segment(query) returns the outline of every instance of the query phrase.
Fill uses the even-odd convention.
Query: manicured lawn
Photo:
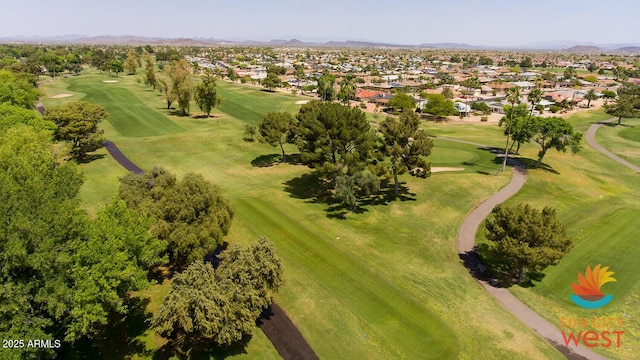
[[[237,213],[227,239],[231,243],[250,243],[263,234],[273,240],[285,266],[285,285],[276,298],[321,358],[499,358],[563,358],[544,341],[510,315],[470,277],[457,256],[457,231],[464,217],[475,205],[498,190],[510,180],[510,171],[493,177],[498,166],[490,153],[475,146],[436,140],[431,166],[465,166],[465,172],[436,173],[426,180],[403,175],[400,179],[408,189],[405,199],[364,206],[360,214],[347,214],[345,219],[334,218],[335,213],[328,204],[314,202],[309,169],[302,165],[280,164],[265,167],[257,166],[265,155],[277,154],[278,150],[266,144],[245,142],[242,138],[245,124],[256,124],[265,111],[296,111],[298,97],[267,93],[254,88],[219,82],[223,103],[210,120],[176,116],[162,109],[163,99],[134,81],[134,77],[125,77],[108,89],[125,89],[148,108],[182,129],[174,132],[172,125],[158,127],[158,136],[121,134],[115,124],[123,120],[117,118],[104,123],[105,136],[116,143],[128,157],[144,169],[159,164],[180,175],[190,171],[198,172],[221,187]],[[87,191],[85,201],[107,201],[116,195],[117,187],[86,181]],[[100,172],[119,168],[111,159],[103,158],[85,165],[87,177],[102,176]],[[246,349],[250,358],[271,357],[261,335],[256,334]],[[500,133],[500,129],[477,130],[471,124],[467,141],[484,137],[491,144],[491,134]],[[143,338],[148,347],[159,346],[156,340],[148,334]],[[146,126],[136,126],[131,131],[148,131]],[[287,153],[295,153],[295,148],[290,146]],[[455,127],[462,134],[466,127]],[[127,115],[116,111],[116,117]]]
[[[622,125],[618,126],[614,124],[609,124],[601,126],[596,134],[596,141],[613,153],[634,164],[640,165],[640,119],[623,119]]]
[[[108,116],[106,120],[113,126],[120,136],[131,137],[146,137],[170,134],[180,132],[184,129],[159,112],[151,110],[128,89],[120,86],[116,83],[106,83],[100,80],[104,77],[95,76],[91,77],[75,77],[69,79],[69,89],[75,92],[80,92],[88,94],[82,100],[101,105],[107,110]]]

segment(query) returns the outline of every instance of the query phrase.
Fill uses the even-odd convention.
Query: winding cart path
[[[513,175],[509,184],[498,192],[481,203],[469,213],[460,228],[458,239],[458,249],[459,255],[474,278],[478,281],[480,285],[517,318],[535,331],[569,359],[574,360],[605,360],[606,358],[583,346],[566,347],[560,330],[536,313],[512,294],[505,288],[496,287],[492,285],[493,281],[487,276],[486,270],[475,250],[475,235],[481,223],[490,213],[495,206],[503,202],[518,192],[526,182],[528,176],[526,167],[521,163],[513,159],[509,159],[508,164],[513,170]],[[487,145],[465,142],[466,143],[490,149]],[[444,140],[453,141],[457,140],[440,138]]]

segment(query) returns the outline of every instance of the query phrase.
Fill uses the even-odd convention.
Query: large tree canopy
[[[7,103],[2,103],[0,106],[0,130],[3,130],[18,124],[25,124],[37,130],[46,130],[53,133],[56,128],[56,124],[50,121],[44,119],[34,110],[30,110]]]
[[[242,339],[245,334],[250,334],[255,328],[255,322],[259,315],[271,302],[271,295],[278,291],[282,284],[282,265],[271,244],[267,239],[261,238],[258,243],[246,248],[234,244],[221,255],[221,262],[217,271],[208,263],[200,261],[194,262],[184,271],[173,278],[170,292],[152,321],[153,326],[160,335],[169,339],[177,350],[183,354],[190,355],[192,350],[200,346],[208,346],[212,341],[221,346],[227,346]]]
[[[575,154],[581,149],[581,145],[582,133],[576,132],[568,121],[562,118],[554,117],[534,117],[531,119],[532,135],[531,140],[540,145],[541,149],[538,154],[538,160],[535,167],[539,167],[546,153],[550,149],[554,149],[561,152],[565,152],[568,150]]]
[[[15,125],[0,134],[0,206],[0,252],[2,259],[0,270],[0,335],[5,339],[56,339],[71,342],[82,336],[92,339],[114,315],[125,316],[128,311],[125,302],[131,292],[148,286],[148,268],[163,261],[160,257],[165,245],[149,233],[149,220],[139,216],[119,202],[108,206],[99,212],[96,220],[89,220],[81,209],[78,194],[83,179],[75,164],[65,161],[65,152],[60,150],[61,144],[52,143],[50,133],[36,130],[26,125]],[[48,349],[25,348],[2,354],[3,358],[21,358],[52,357],[54,353]]]
[[[61,106],[49,108],[45,116],[45,120],[51,121],[58,126],[54,134],[56,140],[68,142],[71,146],[71,154],[73,158],[80,161],[85,159],[89,153],[102,147],[102,141],[104,140],[103,131],[97,127],[99,124],[107,115],[103,107],[85,102],[71,102]]]
[[[572,245],[571,240],[567,237],[565,228],[558,220],[554,209],[546,207],[541,211],[528,205],[519,204],[512,207],[501,205],[495,207],[486,222],[486,235],[488,240],[492,241],[491,252],[502,268],[502,270],[514,278],[524,281],[526,277],[541,271],[548,266],[557,263],[570,249]]]
[[[0,104],[5,102],[15,106],[17,106],[28,109],[34,109],[36,100],[41,93],[32,84],[25,80],[17,78],[13,73],[7,70],[0,70]]]
[[[364,113],[358,108],[348,107],[334,103],[321,103],[317,101],[312,101],[302,106],[296,117],[299,121],[296,131],[296,143],[301,153],[301,158],[304,163],[316,169],[325,179],[332,180],[341,173],[351,175],[365,168],[370,157],[375,141],[375,135],[371,129]]]
[[[167,241],[170,262],[179,267],[204,258],[206,254],[214,250],[223,243],[223,238],[228,232],[233,216],[233,212],[227,200],[223,198],[220,189],[206,180],[200,174],[188,173],[179,181],[175,176],[162,168],[157,167],[143,174],[130,173],[121,179],[119,195],[129,206],[136,210],[154,217],[156,221],[152,227],[152,233],[159,238]]]

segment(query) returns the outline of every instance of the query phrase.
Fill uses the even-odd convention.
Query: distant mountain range
[[[71,34],[59,36],[30,36],[0,37],[0,43],[54,43],[77,44],[136,45],[208,46],[232,45],[245,46],[273,46],[296,47],[332,47],[355,48],[415,48],[448,49],[489,50],[538,50],[561,51],[582,53],[616,52],[634,54],[640,53],[640,43],[601,44],[573,41],[569,40],[531,43],[517,46],[498,46],[472,45],[464,43],[423,43],[416,45],[397,44],[369,41],[352,40],[336,41],[302,41],[294,38],[289,40],[277,39],[266,41],[244,40],[229,40],[209,38],[172,38],[133,36],[134,35],[114,36],[107,35],[99,36],[87,36]]]

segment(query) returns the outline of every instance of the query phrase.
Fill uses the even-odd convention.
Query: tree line
[[[196,347],[209,342],[227,347],[253,331],[256,319],[282,284],[282,267],[271,242],[264,238],[249,247],[231,245],[219,256],[220,264],[217,270],[203,260],[207,254],[227,246],[224,240],[233,220],[233,211],[220,189],[198,174],[187,174],[180,179],[159,166],[144,174],[130,173],[121,179],[118,196],[91,217],[82,210],[79,194],[83,181],[77,162],[86,161],[102,143],[103,135],[98,125],[107,115],[103,107],[84,102],[72,102],[48,109],[44,117],[34,110],[34,101],[40,93],[31,85],[9,71],[0,71],[0,196],[0,250],[3,265],[0,270],[0,333],[4,339],[62,340],[62,348],[57,350],[32,348],[2,350],[2,359],[71,357],[87,348],[78,344],[90,344],[91,352],[99,352],[98,339],[105,338],[113,326],[125,322],[134,303],[134,294],[155,284],[152,274],[164,268],[175,274],[176,280],[169,294],[150,323],[152,328],[170,341],[178,352],[188,354]],[[203,281],[213,287],[214,293],[202,292]],[[213,301],[203,305],[199,294]],[[183,312],[189,306],[193,311]]]

